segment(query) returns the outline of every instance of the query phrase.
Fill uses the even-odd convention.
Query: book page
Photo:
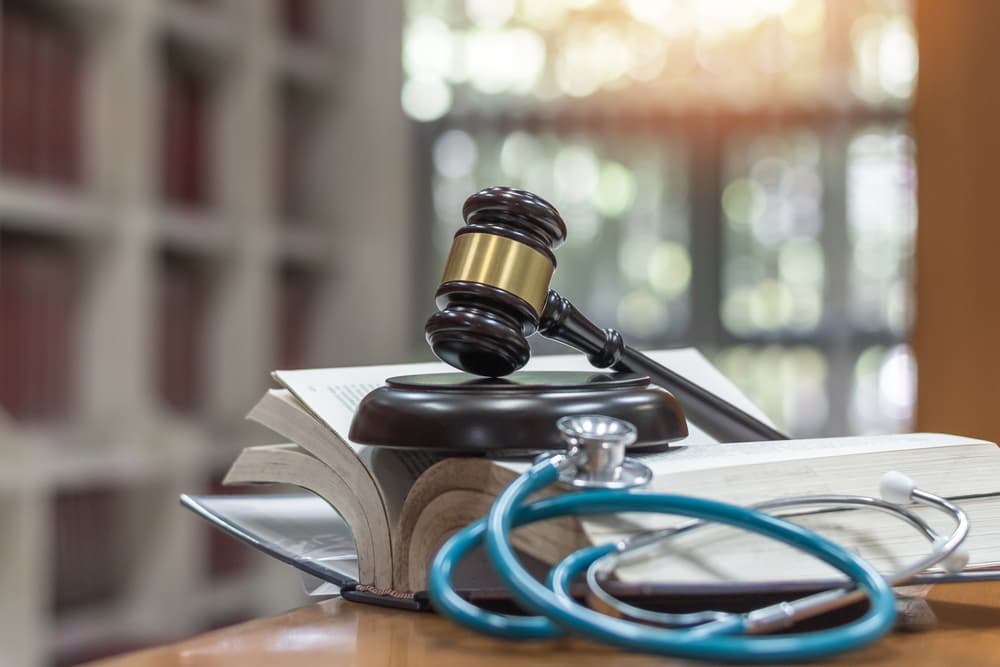
[[[721,461],[713,456],[678,456],[676,467],[659,460],[651,491],[709,498],[739,505],[815,494],[879,496],[879,480],[888,470],[898,470],[912,477],[921,488],[956,501],[970,513],[972,527],[967,544],[971,566],[995,565],[1000,558],[1000,533],[992,529],[1000,512],[1000,451],[993,443],[939,434],[908,435],[789,441],[786,447],[756,455],[749,445],[721,445],[714,449],[731,449],[734,456]],[[666,580],[701,581],[714,572],[721,580],[747,580],[743,573],[766,580],[781,581],[825,576],[818,562],[778,543],[739,532],[711,530],[678,541],[673,559],[637,564],[622,571],[626,581]],[[916,530],[895,518],[872,511],[830,511],[826,508],[796,509],[796,521],[806,523],[890,571],[927,553],[928,543]],[[616,542],[632,534],[675,526],[688,520],[667,515],[630,513],[607,517],[588,517],[581,523],[592,543]],[[950,534],[954,521],[942,512],[921,507],[919,511],[943,534]],[[794,445],[802,445],[803,452],[795,451]]]
[[[414,364],[399,364],[323,369],[308,369],[288,371],[277,371],[272,375],[295,396],[302,407],[332,431],[355,452],[371,473],[381,490],[390,524],[395,525],[398,520],[404,499],[413,483],[421,473],[440,459],[440,455],[426,450],[408,450],[373,447],[351,441],[347,436],[355,413],[360,402],[369,392],[382,385],[387,377],[412,374],[441,372],[449,368],[441,362]]]
[[[632,583],[682,583],[686,585],[728,582],[795,582],[839,579],[844,576],[825,563],[785,544],[739,530],[715,524],[677,537],[631,555],[616,573],[619,580]],[[785,518],[815,531],[864,558],[882,573],[894,572],[924,557],[931,548],[929,542],[910,525],[888,514],[869,510],[854,509],[793,514]],[[972,529],[965,545],[970,555],[969,567],[975,569],[994,567],[1000,562],[1000,533],[983,528],[995,525],[1000,518],[1000,498],[994,496],[970,499],[961,503],[968,514]],[[950,535],[954,522],[944,513],[925,506],[911,508],[941,534]]]
[[[880,452],[898,452],[921,449],[970,445],[993,445],[986,441],[954,435],[931,433],[909,433],[868,436],[853,436],[742,443],[727,443],[712,447],[692,447],[685,441],[666,450],[642,456],[643,462],[651,468],[656,475],[700,470],[717,469],[743,465],[809,460],[826,457],[837,457]]]
[[[391,542],[391,533],[395,520],[383,489],[362,455],[307,411],[300,401],[286,389],[270,389],[248,413],[247,418],[256,421],[295,443],[329,469],[333,476],[341,480],[347,492],[360,502],[368,529],[364,530],[357,524],[353,525],[354,530],[372,534],[372,540]]]
[[[347,441],[346,436],[357,407],[364,395],[384,383],[385,378],[407,374],[450,372],[456,370],[442,362],[380,365],[339,368],[275,371],[273,377],[292,392],[309,411],[356,449],[364,446]],[[735,385],[724,376],[699,352],[691,347],[647,352],[650,358],[688,378],[736,406],[768,424],[773,424]],[[534,356],[523,370],[565,370],[582,371],[594,370],[582,353]],[[702,444],[716,442],[689,421],[690,434],[683,444]]]
[[[275,379],[293,393],[309,411],[356,450],[365,446],[349,441],[346,437],[358,405],[364,396],[372,390],[383,384],[386,378],[401,375],[444,372],[451,368],[441,362],[382,365],[321,369],[308,369],[285,371],[276,371],[272,374]]]
[[[654,475],[651,490],[667,493],[677,492],[672,475],[700,471],[715,471],[721,476],[729,469],[744,466],[802,461],[799,471],[809,469],[817,459],[848,457],[864,454],[887,454],[886,463],[912,459],[905,452],[922,449],[964,447],[971,445],[986,446],[982,451],[991,452],[997,446],[987,441],[955,435],[934,433],[908,433],[867,436],[853,436],[744,443],[717,443],[712,447],[692,446],[685,440],[665,450],[648,453],[639,453],[632,455],[651,468]],[[531,465],[529,460],[501,460],[496,461],[499,465],[519,473]],[[858,493],[877,495],[877,481],[874,486]],[[766,488],[769,484],[765,476],[760,481]],[[879,476],[892,467],[876,471]],[[900,456],[892,457],[892,452],[899,452]],[[849,461],[848,466],[856,465]]]

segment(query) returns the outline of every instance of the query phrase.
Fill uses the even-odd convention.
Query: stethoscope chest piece
[[[561,466],[559,481],[576,488],[587,489],[627,489],[647,486],[653,478],[652,470],[642,463],[625,455],[627,449],[637,438],[637,430],[630,422],[603,415],[565,416],[556,422],[563,441],[567,444],[567,465]]]

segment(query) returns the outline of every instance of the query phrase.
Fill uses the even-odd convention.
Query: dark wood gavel
[[[723,442],[788,439],[782,433],[707,390],[652,360],[641,352],[625,344],[619,331],[598,327],[548,285],[556,267],[555,250],[566,240],[567,228],[556,208],[534,193],[507,187],[490,187],[468,197],[463,207],[464,226],[456,232],[440,285],[435,296],[438,309],[425,324],[426,339],[437,357],[458,369],[480,376],[499,377],[515,372],[529,360],[531,351],[527,338],[535,332],[584,352],[595,367],[644,374],[653,382],[674,394],[687,414],[702,429]]]

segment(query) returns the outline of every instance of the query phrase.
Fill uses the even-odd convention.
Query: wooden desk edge
[[[472,663],[486,667],[494,665],[537,665],[542,659],[551,667],[570,664],[574,667],[667,665],[683,663],[658,657],[629,654],[574,640],[538,643],[508,643],[476,636],[455,626],[436,614],[390,610],[333,599],[271,617],[255,620],[148,650],[92,663],[88,667],[206,667],[282,665],[297,667],[357,665],[402,665],[416,667],[464,667]],[[829,664],[912,667],[950,665],[1000,665],[1000,582],[942,585],[931,590],[927,598],[938,620],[935,630],[916,633],[896,632],[866,649],[840,657]]]

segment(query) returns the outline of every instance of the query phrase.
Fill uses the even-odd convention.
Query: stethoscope
[[[517,640],[546,639],[570,634],[629,650],[707,661],[765,662],[814,660],[865,646],[889,631],[897,618],[893,588],[929,567],[940,566],[949,572],[962,571],[968,559],[962,545],[969,531],[968,517],[959,506],[921,489],[901,472],[886,473],[880,485],[881,499],[862,496],[820,495],[779,499],[746,507],[695,497],[645,492],[639,489],[652,481],[652,472],[640,462],[624,456],[626,447],[636,440],[635,428],[626,422],[600,415],[564,417],[557,425],[568,445],[567,452],[542,456],[497,497],[488,516],[465,527],[444,544],[431,564],[428,589],[435,609],[463,626],[494,637]],[[606,585],[619,565],[649,553],[675,537],[711,523],[721,523],[777,540],[815,557],[842,572],[850,581],[819,593],[741,613],[711,611],[677,614],[642,609],[615,597]],[[617,512],[646,512],[683,516],[696,520],[670,529],[639,534],[620,542],[584,548],[569,555],[552,569],[545,584],[536,580],[518,561],[510,541],[511,530],[521,525],[567,515],[585,515]],[[929,554],[885,577],[864,559],[812,531],[767,511],[814,508],[867,508],[891,514],[908,523],[932,544]],[[455,564],[482,542],[496,571],[520,607],[534,615],[520,616],[487,611],[462,598],[451,585]],[[842,625],[818,631],[776,634],[798,622],[868,597],[866,613]],[[943,536],[905,505],[915,502],[946,512],[956,523],[951,535]],[[529,502],[525,499],[557,482],[586,491]],[[571,594],[569,585],[582,575],[587,584],[586,603],[581,605]]]

